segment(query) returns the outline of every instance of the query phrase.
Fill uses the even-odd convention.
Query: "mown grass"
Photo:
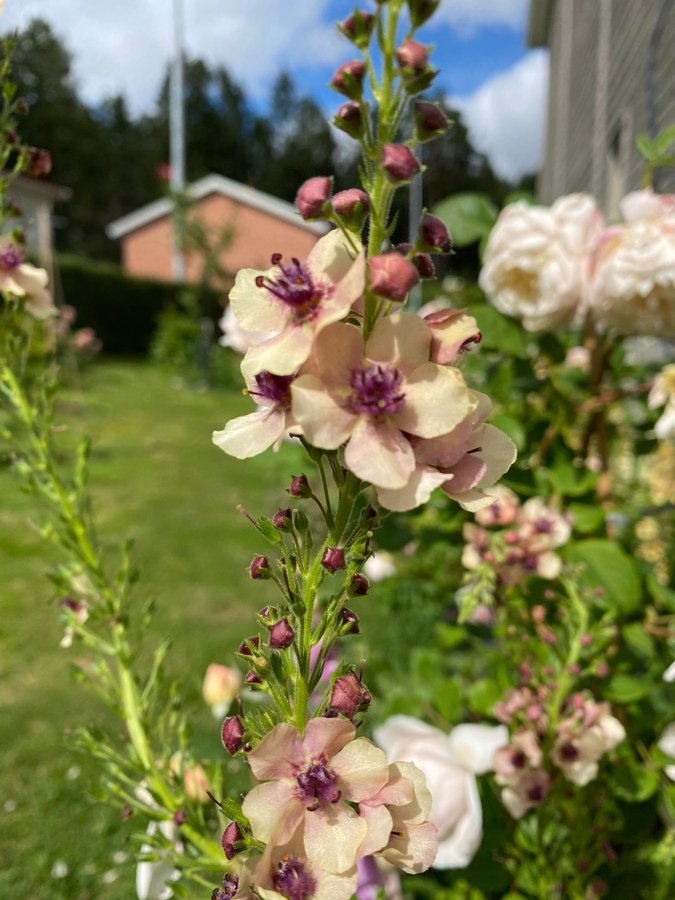
[[[90,487],[98,513],[99,535],[110,554],[127,536],[136,539],[136,561],[142,575],[135,594],[138,604],[151,595],[157,602],[156,615],[146,637],[150,647],[167,635],[174,639],[168,669],[181,680],[200,745],[215,756],[220,753],[218,728],[199,699],[200,680],[209,661],[231,662],[231,652],[252,627],[252,612],[269,600],[270,585],[248,580],[245,568],[253,555],[263,549],[247,521],[234,510],[242,502],[253,512],[270,514],[282,505],[288,476],[302,467],[299,451],[291,446],[244,463],[228,458],[211,444],[210,433],[234,415],[251,410],[248,401],[233,393],[179,389],[172,377],[150,365],[137,362],[102,362],[85,373],[78,385],[65,390],[59,409],[66,459],[77,435],[88,434],[94,439]],[[46,573],[59,554],[30,527],[41,518],[35,499],[21,492],[17,476],[6,467],[0,469],[0,599],[0,823],[0,898],[67,900],[127,900],[135,895],[132,866],[119,855],[134,852],[127,839],[134,825],[122,822],[119,812],[94,802],[86,795],[97,779],[97,766],[67,746],[66,731],[83,725],[112,724],[98,701],[68,676],[68,663],[83,653],[82,648],[60,649],[61,628]],[[55,879],[51,873],[57,860],[66,863],[69,874]]]

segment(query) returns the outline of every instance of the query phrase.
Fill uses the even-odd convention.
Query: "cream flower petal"
[[[440,472],[436,469],[423,466],[417,466],[407,483],[400,489],[377,488],[378,502],[385,508],[393,511],[402,512],[411,510],[427,502],[435,489],[447,481],[447,474]]]
[[[417,825],[411,825],[400,832],[398,836],[392,836],[391,843],[380,855],[395,866],[410,874],[418,874],[427,870],[434,862],[438,845],[437,830],[433,824],[428,823]]]
[[[312,354],[304,371],[318,376],[328,389],[335,388],[343,388],[350,383],[352,371],[363,367],[364,344],[360,329],[350,324],[335,323],[321,331],[315,342]]]
[[[295,796],[295,784],[289,780],[276,780],[257,785],[247,795],[242,804],[242,811],[250,821],[252,832],[255,838],[266,843],[282,844],[289,840],[302,821],[305,811],[302,804]]]
[[[325,275],[335,284],[345,277],[354,263],[354,259],[350,253],[345,237],[339,229],[333,229],[317,241],[308,254],[306,262],[312,274]]]
[[[359,857],[371,855],[385,847],[388,843],[393,826],[393,820],[391,814],[384,805],[376,806],[369,806],[363,803],[360,807],[360,815],[366,822],[368,830],[367,835],[359,850]]]
[[[420,824],[429,818],[433,799],[424,774],[418,766],[411,762],[401,761],[390,766],[390,771],[398,772],[401,778],[408,782],[412,788],[413,795],[410,801],[401,805],[397,812],[398,817],[411,824]]]
[[[303,375],[294,381],[291,387],[293,415],[311,445],[325,449],[337,449],[350,435],[358,416],[341,407],[327,391],[322,381],[311,375]]]
[[[254,777],[259,780],[267,780],[293,776],[293,767],[301,765],[306,761],[300,736],[293,724],[281,723],[274,727],[248,755],[248,761]]]
[[[478,453],[466,453],[451,469],[448,487],[454,495],[461,495],[477,487],[481,483],[486,471],[486,464]]]
[[[396,313],[379,321],[366,344],[366,355],[369,360],[388,363],[405,373],[411,372],[418,366],[429,361],[431,341],[431,332],[422,320],[414,313]]]
[[[447,738],[445,734],[437,728],[410,716],[402,715],[394,715],[387,719],[384,724],[375,729],[374,734],[376,741],[384,750],[389,760],[396,762],[400,759],[403,749],[411,739],[425,738],[435,741],[441,739],[445,742]]]
[[[448,738],[450,746],[458,762],[475,774],[484,774],[492,770],[494,754],[501,747],[508,745],[509,741],[509,733],[506,725],[492,726],[476,724],[461,724],[454,727]]]
[[[366,821],[344,802],[339,801],[333,804],[320,806],[317,810],[304,813],[305,825],[304,840],[307,856],[311,863],[329,872],[336,874],[346,871],[355,865],[359,848],[365,839],[368,831]]]
[[[458,461],[472,446],[471,441],[474,429],[474,412],[470,412],[459,424],[445,434],[432,438],[412,441],[418,463],[436,466],[450,470]]]
[[[271,339],[252,347],[248,350],[242,366],[248,373],[256,373],[267,371],[276,375],[293,375],[305,361],[310,354],[314,338],[312,330],[308,324],[298,326],[291,326]]]
[[[388,780],[388,769],[386,756],[382,750],[365,738],[358,738],[347,745],[332,759],[331,766],[339,776],[340,786],[343,790],[343,796],[350,801],[359,801],[366,800],[382,789]]]
[[[358,873],[355,865],[349,869],[339,874],[335,874],[318,868],[313,874],[315,875],[317,884],[316,899],[321,898],[321,900],[351,900],[356,890],[358,882]]]
[[[448,837],[440,836],[437,854],[433,864],[435,868],[441,869],[454,868],[462,868],[468,865],[479,848],[482,837],[482,809],[475,777],[467,772],[465,783],[465,811]]]
[[[433,363],[426,363],[417,367],[407,380],[404,387],[405,403],[403,407],[393,418],[397,425],[403,430],[424,438],[432,438],[447,433],[457,426],[476,405],[458,369],[444,367]]]
[[[324,754],[329,760],[353,740],[355,735],[355,725],[346,719],[318,717],[310,720],[307,724],[303,740],[303,751],[306,756],[312,757]],[[329,762],[332,768],[333,762]]]
[[[361,479],[369,482],[378,487],[399,488],[405,485],[415,469],[414,453],[410,444],[397,427],[384,418],[381,422],[374,422],[370,417],[363,416],[359,418],[345,449],[345,462],[348,468]]]
[[[362,250],[344,276],[336,285],[333,301],[337,307],[344,309],[345,314],[351,307],[362,295],[365,289],[366,273],[365,255]]]
[[[272,409],[262,409],[252,413],[229,421],[222,431],[214,431],[212,437],[213,443],[226,453],[239,459],[244,459],[252,457],[264,451],[274,444],[284,434],[286,422],[286,414]]]
[[[248,331],[259,332],[278,332],[284,328],[289,317],[289,310],[281,303],[265,288],[259,288],[254,282],[257,277],[267,273],[257,270],[244,268],[240,270],[236,276],[234,285],[230,292],[229,297],[232,310],[240,326]],[[267,271],[273,273],[278,271],[277,266]]]

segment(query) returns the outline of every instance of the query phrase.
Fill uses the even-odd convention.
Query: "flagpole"
[[[173,52],[170,73],[170,183],[172,192],[183,192],[185,185],[185,133],[184,110],[184,17],[183,0],[173,0]],[[182,227],[180,209],[176,207],[173,214],[173,235],[172,272],[174,281],[183,281],[185,277],[185,267],[182,249]]]

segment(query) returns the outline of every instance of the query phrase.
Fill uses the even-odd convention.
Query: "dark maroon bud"
[[[273,516],[272,521],[273,523],[279,530],[286,531],[290,529],[292,522],[292,512],[290,508],[285,508],[280,510]]]
[[[326,569],[332,574],[341,569],[345,568],[346,564],[344,550],[341,548],[336,548],[328,547],[324,552],[321,563],[324,568]]]
[[[174,813],[173,818],[174,823],[178,826],[181,826],[186,820],[187,816],[184,810],[180,809]]]
[[[425,100],[417,100],[415,103],[415,112],[416,136],[419,141],[427,141],[439,136],[447,130],[448,126],[448,121],[446,116],[443,112],[437,105]]]
[[[405,301],[407,295],[419,280],[418,272],[412,262],[406,259],[396,252],[391,252],[371,257],[368,261],[370,276],[370,289],[379,296],[392,301],[399,302]]]
[[[323,218],[328,208],[328,203],[332,190],[332,182],[330,177],[318,176],[306,180],[298,190],[295,200],[295,205],[303,219],[308,220]]]
[[[360,48],[367,47],[375,24],[375,16],[367,11],[357,9],[338,26],[343,34]]]
[[[257,555],[250,564],[249,571],[250,577],[255,580],[260,579],[266,579],[271,576],[271,572],[268,558],[264,555]]]
[[[334,125],[352,137],[357,139],[361,136],[363,120],[362,119],[362,109],[360,103],[353,101],[348,101],[339,107],[333,120]]]
[[[403,242],[395,246],[395,251],[403,256],[408,256],[413,250],[413,246],[411,243]]]
[[[361,96],[362,90],[362,85],[366,70],[365,62],[358,60],[353,60],[345,63],[337,69],[331,80],[331,85],[335,90],[351,99],[357,99]]]
[[[253,672],[249,672],[245,677],[245,682],[248,684],[263,684],[263,679],[259,676]]]
[[[412,25],[417,28],[429,19],[437,9],[440,4],[440,0],[408,0],[409,12]]]
[[[222,884],[222,888],[218,888],[214,889],[211,896],[211,900],[232,900],[237,894],[239,886],[239,876],[234,874],[226,873],[223,878]]]
[[[420,164],[410,149],[405,144],[389,144],[384,146],[382,156],[382,166],[391,182],[402,183],[411,180],[420,170]]]
[[[240,850],[236,849],[235,844],[242,840],[243,836],[241,830],[236,822],[231,822],[224,831],[221,840],[221,844],[227,860],[231,860]]]
[[[370,693],[363,683],[352,670],[336,679],[331,692],[330,708],[351,718],[358,712],[363,711],[368,708],[372,698]]]
[[[270,630],[269,643],[270,647],[274,649],[285,649],[291,645],[293,641],[295,633],[293,629],[286,619],[282,619],[271,626]]]
[[[239,717],[235,715],[226,719],[223,724],[221,732],[221,736],[222,742],[226,749],[233,755],[241,749],[244,730],[243,725]]]
[[[312,496],[312,492],[308,480],[304,474],[302,474],[293,477],[288,493],[293,497],[305,499]]]
[[[428,47],[411,39],[409,39],[396,49],[396,54],[399,65],[403,68],[408,69],[417,74],[423,72],[428,65],[428,60],[429,52]]]
[[[346,223],[360,227],[369,209],[370,203],[369,197],[364,191],[355,188],[351,188],[336,194],[332,199],[332,208]]]
[[[270,607],[266,606],[259,611],[259,616],[265,620],[269,620],[270,618]]]
[[[79,613],[85,606],[79,601],[73,598],[63,598],[60,600],[60,604],[74,613]]]
[[[370,586],[367,577],[360,573],[358,573],[353,576],[350,586],[350,593],[354,596],[362,596],[367,594]]]
[[[46,176],[52,171],[52,162],[50,153],[46,149],[38,148],[29,148],[27,154],[25,171],[28,176],[37,178]]]
[[[5,132],[5,137],[7,144],[13,145],[13,144],[17,143],[18,139],[17,133],[10,129]]]
[[[429,279],[435,277],[435,271],[433,261],[429,253],[417,253],[412,257],[411,261],[419,273],[420,278],[425,279]]]
[[[248,656],[252,656],[253,654],[249,645],[252,645],[256,650],[259,648],[260,640],[258,635],[255,635],[248,638],[243,642],[241,644],[238,651],[240,655]]]
[[[357,634],[360,632],[359,621],[359,617],[352,611],[345,607],[342,611],[343,634]]]
[[[425,214],[421,220],[419,231],[419,242],[423,245],[425,249],[445,253],[449,253],[452,248],[452,242],[446,226],[438,217],[430,214]]]

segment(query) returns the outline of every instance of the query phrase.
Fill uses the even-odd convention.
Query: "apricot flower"
[[[23,251],[9,239],[4,238],[0,240],[0,291],[7,292],[19,297],[25,298],[25,307],[27,312],[36,319],[45,319],[56,313],[51,296],[46,287],[48,278],[45,270],[36,267],[25,262]]]

